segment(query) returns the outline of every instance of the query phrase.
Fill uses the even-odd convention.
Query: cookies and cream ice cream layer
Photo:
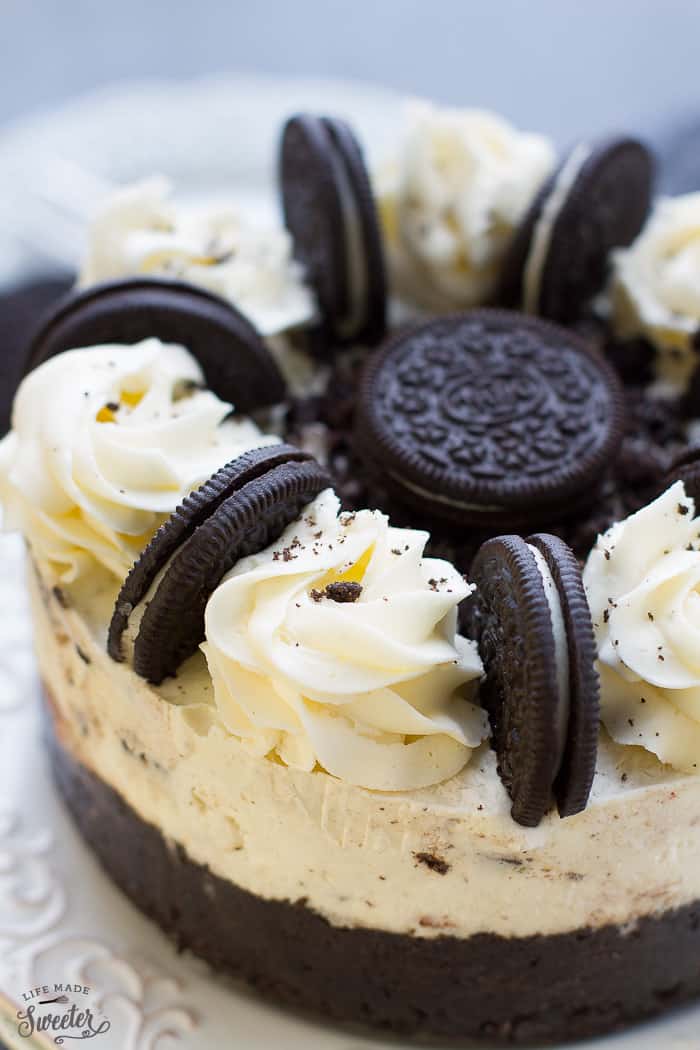
[[[119,792],[136,813],[218,875],[266,899],[301,899],[335,925],[372,927],[424,937],[446,934],[463,937],[486,931],[514,937],[561,932],[615,922],[632,931],[638,917],[659,913],[700,898],[700,778],[674,772],[640,749],[619,746],[603,737],[589,808],[566,821],[551,813],[535,830],[519,827],[510,817],[510,801],[496,772],[494,754],[483,743],[460,772],[437,785],[405,791],[370,790],[349,784],[317,767],[309,772],[257,754],[227,729],[203,655],[198,654],[158,689],[150,686],[124,664],[116,665],[105,653],[106,626],[115,591],[107,573],[54,591],[55,579],[45,562],[29,570],[41,675],[53,700],[58,734],[74,756]]]

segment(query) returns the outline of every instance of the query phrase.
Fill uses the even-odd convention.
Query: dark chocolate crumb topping
[[[337,581],[327,585],[323,590],[312,589],[310,593],[311,598],[316,602],[320,602],[325,598],[340,603],[353,603],[358,600],[362,592],[362,585],[356,582],[350,581]]]
[[[450,869],[450,864],[443,858],[433,853],[427,852],[416,852],[414,855],[416,862],[425,866],[430,870],[440,875],[446,875]]]
[[[63,609],[67,609],[69,606],[69,604],[64,591],[58,586],[54,586],[52,589],[52,592],[55,598],[58,603]]]

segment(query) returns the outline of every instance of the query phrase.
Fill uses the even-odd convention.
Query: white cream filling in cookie
[[[543,205],[540,215],[535,225],[523,273],[523,308],[525,313],[538,313],[542,276],[551,241],[554,225],[583,166],[590,156],[593,148],[585,143],[581,143],[573,149],[556,178],[553,186]]]
[[[340,204],[345,238],[346,271],[348,282],[348,310],[346,315],[338,320],[338,333],[343,338],[352,338],[365,319],[369,291],[366,252],[358,201],[342,155],[336,153],[335,143],[329,153]]]
[[[554,642],[558,702],[556,710],[557,754],[556,773],[560,770],[565,750],[570,710],[570,663],[566,627],[561,600],[555,581],[543,555],[534,545],[528,544],[529,549],[533,555],[542,581],[549,611]]]

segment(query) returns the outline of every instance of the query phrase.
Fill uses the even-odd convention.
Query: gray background
[[[554,134],[561,143],[582,133],[629,126],[659,140],[668,137],[682,113],[691,113],[699,94],[700,3],[693,0],[396,0],[113,0],[0,0],[0,125],[33,108],[53,105],[66,97],[114,80],[152,75],[183,77],[228,70],[317,74],[369,79],[441,100],[491,106],[524,125]]]

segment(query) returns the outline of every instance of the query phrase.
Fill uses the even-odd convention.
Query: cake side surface
[[[73,756],[63,743],[49,714],[46,731],[55,781],[83,836],[117,885],[175,941],[180,950],[189,949],[209,962],[218,971],[240,976],[261,992],[283,1002],[351,1023],[361,1021],[399,1033],[426,1031],[442,1036],[505,1040],[513,1043],[581,1038],[620,1027],[683,1002],[700,993],[697,959],[700,936],[700,901],[640,920],[631,927],[608,925],[549,936],[511,937],[483,933],[464,938],[440,934],[430,939],[363,927],[337,927],[316,912],[308,899],[269,900],[247,891],[192,860],[181,845],[165,838],[157,827],[143,820],[119,794]]]
[[[117,792],[137,815],[183,848],[192,859],[235,886],[271,900],[306,899],[332,925],[369,927],[426,940],[446,934],[462,939],[482,932],[508,937],[558,934],[616,924],[631,928],[642,918],[685,907],[700,898],[700,833],[697,825],[698,783],[695,777],[670,774],[654,759],[609,745],[603,748],[590,805],[584,813],[564,821],[548,816],[537,829],[520,828],[509,819],[509,798],[495,774],[493,754],[485,748],[460,775],[430,790],[382,793],[352,787],[323,772],[305,773],[249,753],[217,723],[204,663],[195,658],[157,690],[106,656],[98,606],[109,598],[92,579],[89,602],[77,588],[54,589],[45,567],[33,566],[29,572],[39,666],[52,698],[58,736],[69,754]]]

